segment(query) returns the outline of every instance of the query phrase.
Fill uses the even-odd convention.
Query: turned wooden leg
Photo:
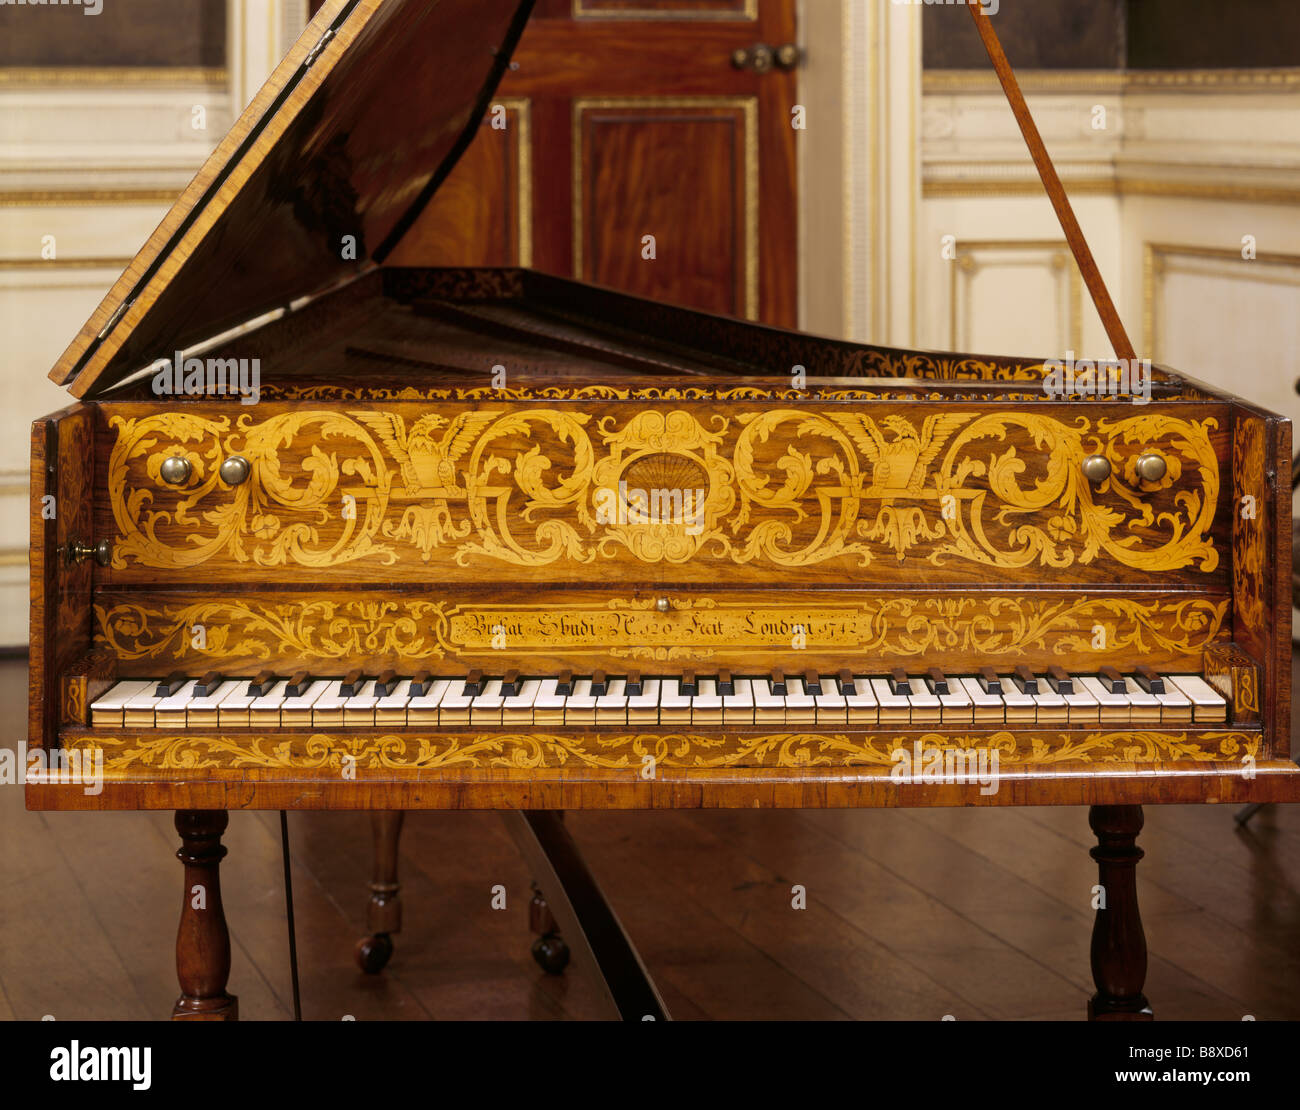
[[[1145,853],[1135,843],[1144,822],[1141,806],[1092,806],[1088,820],[1100,843],[1089,854],[1098,862],[1099,882],[1104,892],[1104,907],[1097,910],[1091,941],[1091,965],[1097,992],[1088,1003],[1088,1020],[1117,1020],[1140,1021],[1153,1019],[1150,1005],[1142,992],[1147,969],[1147,949],[1137,901],[1136,866]]]
[[[400,835],[404,817],[404,811],[374,811],[371,815],[374,852],[373,878],[369,885],[371,895],[367,910],[367,924],[370,934],[359,941],[355,950],[358,966],[367,974],[377,974],[385,967],[393,951],[392,934],[399,932],[401,927],[400,884],[398,880],[398,855]]]
[[[184,866],[184,895],[176,948],[178,977],[182,993],[173,1007],[172,1020],[236,1020],[238,1015],[237,998],[226,992],[231,960],[230,943],[220,890],[219,865],[227,850],[221,843],[221,836],[229,823],[226,811],[176,811],[175,826],[182,842],[177,854]]]
[[[541,968],[549,974],[558,975],[562,973],[570,961],[571,952],[560,933],[558,924],[537,883],[533,882],[529,913],[530,930],[537,936],[531,948],[534,958]]]

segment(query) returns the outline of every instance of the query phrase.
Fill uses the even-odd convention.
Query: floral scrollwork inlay
[[[262,420],[172,412],[111,418],[118,435],[109,459],[108,494],[118,533],[112,564],[188,569],[218,557],[259,566],[338,566],[361,560],[396,564],[404,547],[460,565],[577,566],[628,556],[647,564],[708,560],[716,564],[800,568],[840,560],[842,567],[918,559],[937,567],[1062,568],[1101,561],[1150,573],[1190,568],[1209,574],[1219,565],[1212,525],[1219,507],[1220,469],[1213,435],[1218,423],[1152,412],[1115,420],[1010,409],[995,412],[776,405],[762,409],[605,405],[593,401],[589,411],[515,404],[469,409],[448,404],[282,412]],[[184,490],[171,490],[159,479],[161,462],[178,453],[190,461],[192,476]],[[1134,471],[1139,454],[1158,449],[1169,466],[1159,483],[1143,483]],[[252,462],[251,478],[233,489],[222,482],[217,468],[232,453]],[[1084,480],[1079,464],[1091,453],[1110,459],[1113,475],[1097,487]]]
[[[70,741],[70,748],[102,748],[107,778],[151,772],[173,773],[268,770],[335,775],[346,763],[360,774],[422,771],[569,768],[635,772],[650,755],[664,769],[700,770],[747,767],[805,768],[873,767],[883,772],[895,765],[897,751],[927,750],[996,752],[1000,765],[1035,765],[1185,762],[1196,764],[1233,762],[1259,753],[1260,739],[1247,733],[1222,731],[1197,734],[1159,731],[1067,732],[1034,736],[1026,744],[1005,730],[983,734],[763,733],[718,734],[589,732],[533,733],[501,731],[463,734],[304,734],[296,736],[227,733],[175,735],[170,733],[102,738],[90,734]]]

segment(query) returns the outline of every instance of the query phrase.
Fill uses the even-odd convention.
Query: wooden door
[[[774,49],[796,41],[795,0],[540,0],[477,140],[389,262],[410,265],[523,265],[701,309],[791,326],[796,322],[795,72],[776,61],[737,68],[732,53],[764,44]]]

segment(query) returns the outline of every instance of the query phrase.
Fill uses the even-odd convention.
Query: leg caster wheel
[[[364,973],[373,975],[381,972],[387,964],[393,952],[393,941],[387,933],[381,933],[362,938],[355,947],[355,956],[358,966]]]
[[[565,941],[557,934],[550,934],[536,938],[531,947],[532,955],[542,970],[551,975],[561,975],[570,961],[570,951]]]

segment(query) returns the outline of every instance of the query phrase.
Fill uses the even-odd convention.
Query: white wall
[[[306,0],[229,0],[229,66],[224,70],[0,70],[0,331],[6,343],[0,368],[0,647],[26,645],[29,601],[27,578],[30,425],[33,419],[69,404],[70,395],[46,379],[49,369],[247,101],[265,79],[304,25]],[[202,108],[206,128],[194,128],[195,106]],[[47,235],[53,237],[54,258],[42,257]]]

